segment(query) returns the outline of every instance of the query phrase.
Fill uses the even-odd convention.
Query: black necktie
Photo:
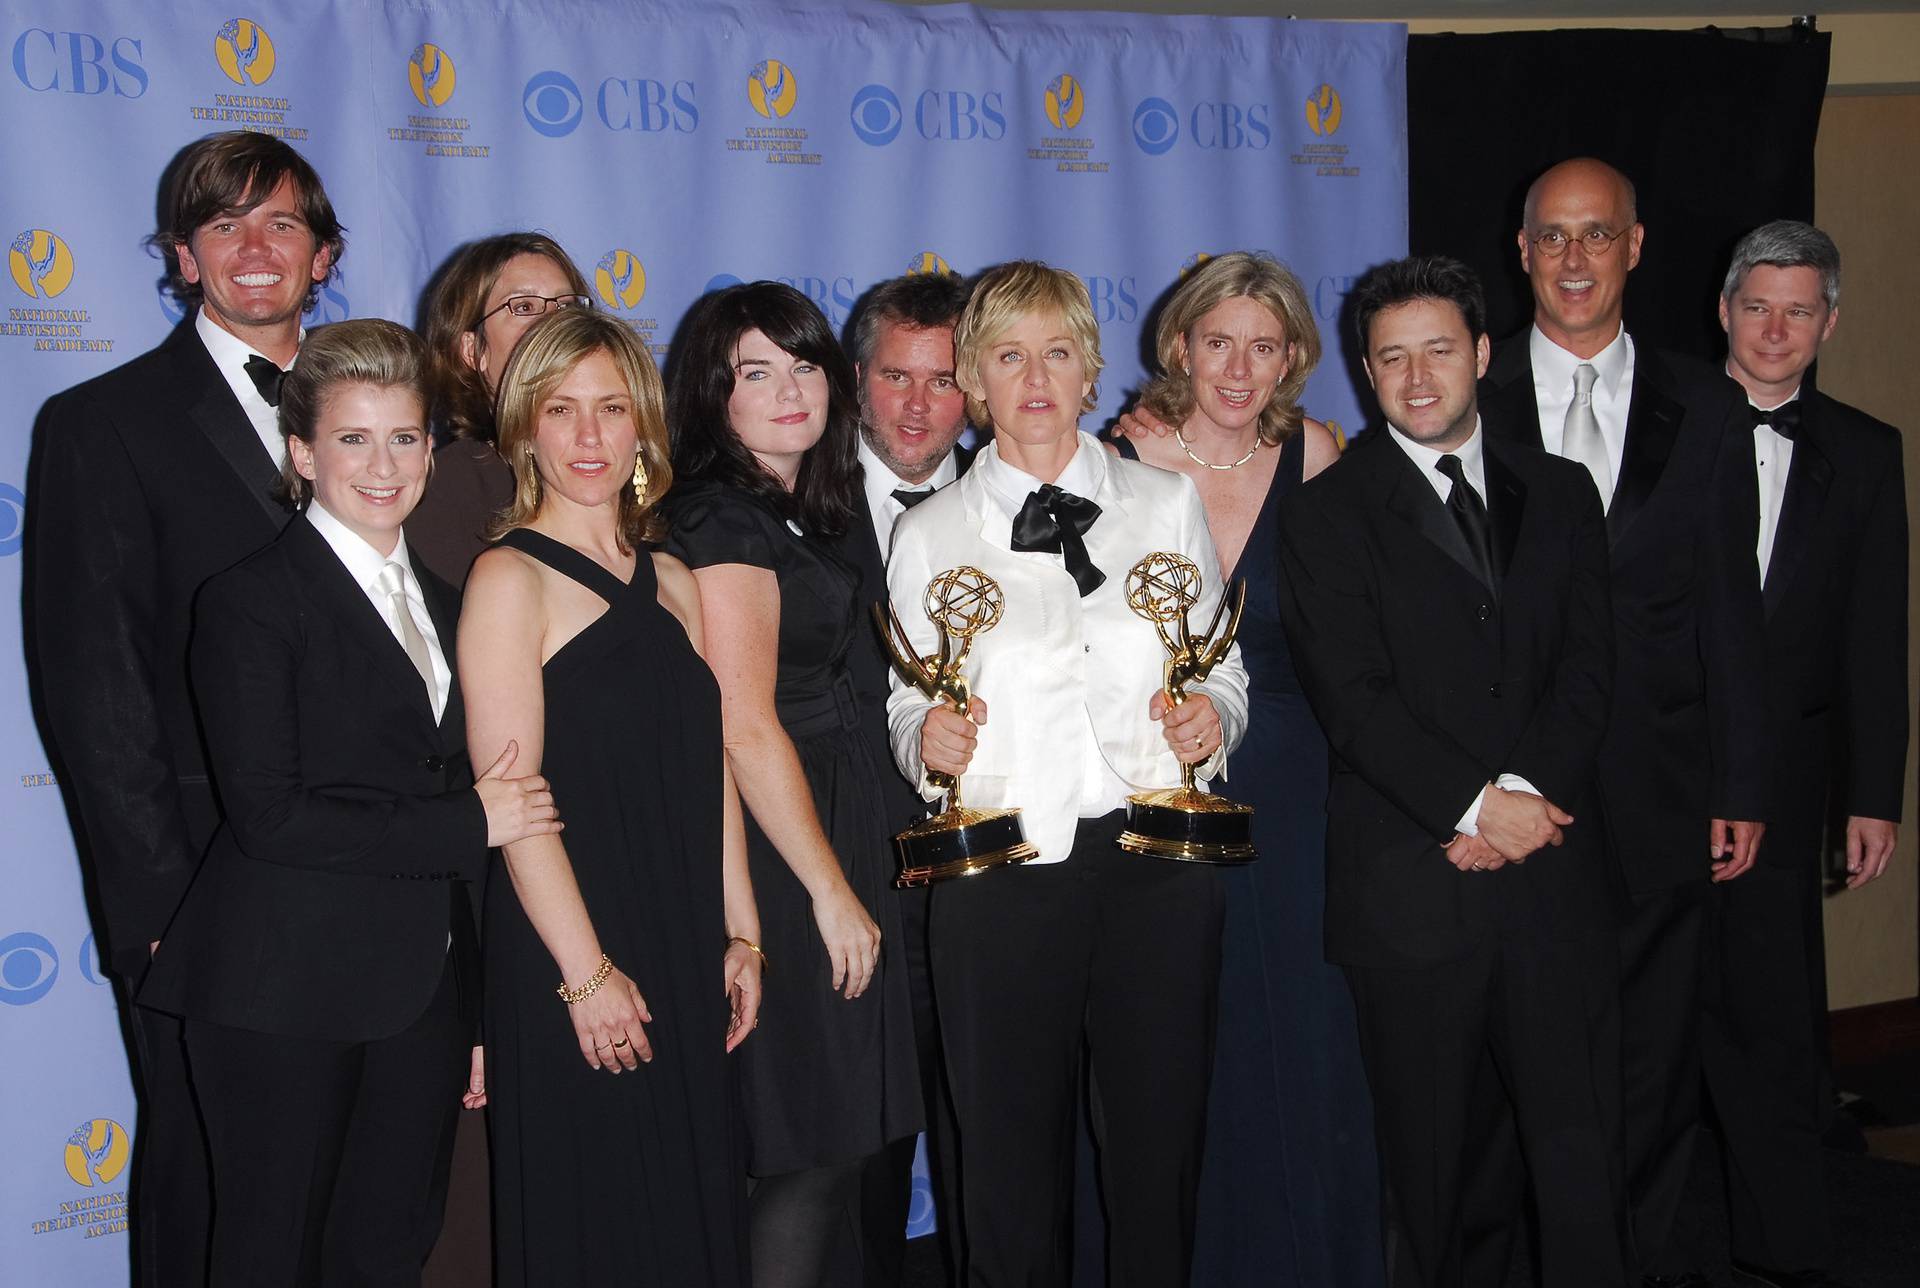
[[[1082,597],[1090,594],[1106,581],[1105,574],[1092,564],[1082,538],[1101,514],[1101,508],[1092,501],[1063,490],[1052,484],[1046,484],[1029,495],[1013,521],[1011,546],[1014,551],[1062,553],[1066,569],[1073,578]]]
[[[280,401],[281,387],[286,373],[275,363],[261,355],[250,355],[243,366],[245,371],[262,397],[269,405],[277,408]]]
[[[1453,454],[1443,454],[1433,467],[1453,483],[1446,505],[1479,567],[1481,578],[1489,588],[1496,585],[1491,546],[1491,527],[1488,513],[1484,503],[1467,478],[1461,460]]]
[[[934,494],[934,489],[917,489],[897,488],[891,492],[891,497],[906,510],[910,510]]]
[[[1793,441],[1801,425],[1802,411],[1800,400],[1796,398],[1771,409],[1763,409],[1749,405],[1749,410],[1752,426],[1767,425],[1784,440]]]

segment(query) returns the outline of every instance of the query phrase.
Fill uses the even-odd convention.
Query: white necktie
[[[382,593],[387,597],[390,620],[397,625],[402,646],[425,684],[430,708],[436,707],[437,689],[430,647],[414,617],[406,591],[406,568],[397,561],[389,561],[382,567],[377,580]]]
[[[1598,372],[1592,364],[1582,363],[1576,367],[1574,375],[1574,397],[1565,416],[1561,456],[1586,467],[1593,479],[1605,510],[1610,504],[1614,484],[1609,455],[1592,403],[1592,393]]]

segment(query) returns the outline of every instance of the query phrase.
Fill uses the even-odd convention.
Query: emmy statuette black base
[[[1126,826],[1117,843],[1125,851],[1159,858],[1215,864],[1242,864],[1258,857],[1251,839],[1252,807],[1186,787],[1131,796],[1126,807]]]
[[[1037,856],[1038,850],[1027,841],[1018,810],[981,810],[961,806],[925,819],[893,839],[902,867],[895,886],[906,889],[979,873],[1012,863],[1023,863]]]

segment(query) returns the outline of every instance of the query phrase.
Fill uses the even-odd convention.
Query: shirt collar
[[[1015,513],[1030,494],[1044,485],[1041,480],[1010,464],[999,454],[997,441],[978,452],[969,473],[986,469],[980,478]],[[1105,475],[1107,452],[1090,434],[1077,431],[1078,444],[1075,453],[1054,483],[1060,489],[1089,500],[1094,500]]]
[[[1468,440],[1448,454],[1414,441],[1389,423],[1387,429],[1390,436],[1437,492],[1441,483],[1449,480],[1434,467],[1443,455],[1450,454],[1460,459],[1465,475],[1484,499],[1486,495],[1484,456],[1484,438],[1480,418],[1476,415],[1475,427]]]
[[[958,474],[955,452],[950,449],[932,475],[926,481],[916,484],[900,479],[893,471],[871,448],[862,433],[856,440],[857,458],[863,470],[865,491],[870,508],[876,507],[880,501],[889,498],[895,489],[918,490],[936,490],[955,480]]]
[[[1608,399],[1618,397],[1622,382],[1630,366],[1632,353],[1631,341],[1623,325],[1610,343],[1590,359],[1582,359],[1550,340],[1535,323],[1530,332],[1529,347],[1536,383],[1553,390],[1571,389],[1576,368],[1584,362],[1595,366],[1598,382]]]
[[[307,503],[305,514],[310,524],[329,545],[358,585],[371,597],[376,593],[376,582],[387,562],[397,562],[410,571],[411,567],[404,531],[398,534],[395,548],[391,556],[384,556],[327,510],[315,497]],[[410,594],[413,579],[409,578]]]
[[[1784,398],[1768,406],[1763,407],[1755,401],[1750,393],[1745,394],[1749,405],[1759,410],[1771,411],[1799,399],[1804,385],[1803,380],[1801,384],[1797,384],[1792,392]],[[1738,381],[1733,372],[1731,359],[1729,358],[1724,369],[1729,378]]]

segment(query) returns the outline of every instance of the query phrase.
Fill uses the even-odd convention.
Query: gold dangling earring
[[[637,449],[632,478],[632,485],[637,505],[643,509],[647,502],[648,475],[642,450]]]

